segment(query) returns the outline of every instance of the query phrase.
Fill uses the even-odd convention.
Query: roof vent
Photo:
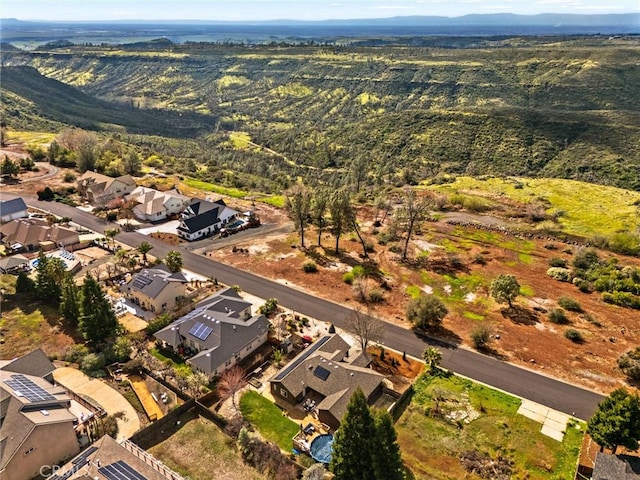
[[[49,416],[49,412],[48,411],[43,409],[44,410],[40,410],[40,413],[44,416]]]

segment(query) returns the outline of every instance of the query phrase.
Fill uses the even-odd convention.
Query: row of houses
[[[78,192],[89,202],[96,205],[105,205],[118,198],[122,198],[127,202],[132,202],[136,204],[133,208],[133,213],[140,221],[155,223],[177,216],[181,219],[176,232],[180,237],[188,241],[192,241],[204,238],[220,231],[226,226],[238,219],[240,212],[228,207],[223,200],[211,201],[185,196],[175,189],[163,192],[150,188],[136,185],[135,180],[129,175],[112,178],[92,171],[86,171],[78,181]]]

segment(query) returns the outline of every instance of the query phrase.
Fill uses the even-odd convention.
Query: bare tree
[[[402,259],[406,261],[409,242],[412,234],[416,226],[427,218],[432,207],[432,200],[427,196],[419,197],[414,189],[405,189],[403,200],[403,206],[397,211],[404,224],[406,232],[406,238],[403,250]]]
[[[326,188],[316,188],[314,192],[313,198],[311,215],[313,224],[318,228],[318,246],[322,246],[322,232],[326,222],[326,218],[325,218],[330,198],[330,191]]]
[[[368,313],[363,312],[357,308],[354,308],[349,319],[351,329],[355,334],[363,351],[366,351],[368,345],[371,341],[375,341],[381,335],[384,325],[383,321],[378,318],[372,316]]]
[[[202,387],[206,386],[209,382],[208,377],[203,372],[197,371],[188,376],[186,379],[186,383],[189,390],[193,397],[196,398],[202,389]]]
[[[238,411],[238,407],[236,403],[236,394],[246,385],[246,381],[244,378],[244,371],[237,365],[235,365],[221,374],[217,387],[219,393],[222,399],[231,398],[233,407],[237,413]]]
[[[296,230],[299,232],[301,240],[301,247],[305,249],[304,236],[304,232],[310,217],[312,205],[312,192],[301,183],[297,183],[286,192],[285,193],[285,208],[288,212],[294,222]]]

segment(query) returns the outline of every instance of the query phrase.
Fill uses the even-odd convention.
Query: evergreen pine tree
[[[15,289],[17,294],[29,294],[35,292],[35,282],[28,276],[26,272],[22,271],[17,275],[16,285]]]
[[[60,301],[62,281],[66,273],[64,265],[60,259],[48,257],[41,251],[38,258],[38,263],[36,267],[37,275],[35,290],[39,298],[52,305],[58,305]]]
[[[84,339],[91,342],[100,342],[116,334],[118,323],[115,313],[111,305],[105,296],[99,284],[94,278],[87,274],[85,277],[82,289],[82,299],[81,303],[79,327]]]
[[[347,406],[347,410],[337,431],[334,438],[332,458],[330,468],[335,476],[335,480],[376,480],[372,459],[377,452],[377,447],[374,443],[375,439],[375,424],[362,390],[358,388],[354,393]]]
[[[373,452],[372,459],[376,480],[403,480],[404,474],[399,445],[397,443],[397,436],[392,419],[389,413],[383,410],[377,410],[374,415],[376,431],[375,438],[375,448]]]
[[[71,275],[66,275],[63,281],[60,308],[59,310],[60,314],[64,319],[67,325],[73,328],[77,328],[80,316],[81,300],[81,292],[75,281]]]

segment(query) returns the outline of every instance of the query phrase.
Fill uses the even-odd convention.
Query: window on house
[[[287,396],[288,398],[288,393],[284,388],[280,388],[280,392],[281,396],[286,398]]]

